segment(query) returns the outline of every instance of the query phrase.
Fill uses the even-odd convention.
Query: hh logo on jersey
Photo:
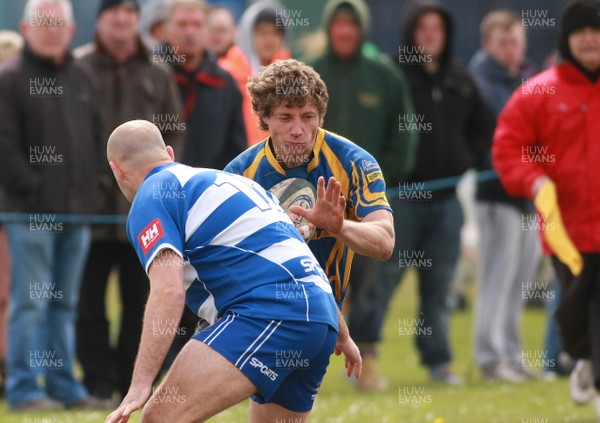
[[[155,244],[158,240],[164,236],[164,232],[159,218],[158,218],[153,221],[146,227],[142,230],[138,236],[138,241],[143,250],[145,255]]]

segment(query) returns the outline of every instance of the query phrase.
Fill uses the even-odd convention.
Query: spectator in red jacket
[[[571,376],[571,397],[578,403],[589,402],[600,387],[600,204],[597,200],[600,184],[600,83],[600,0],[574,0],[567,5],[561,18],[559,45],[562,62],[524,82],[512,96],[499,118],[494,138],[493,161],[508,194],[534,199],[546,254],[553,254],[553,261],[563,294],[557,315],[565,350],[579,360]],[[600,417],[600,397],[595,403]]]

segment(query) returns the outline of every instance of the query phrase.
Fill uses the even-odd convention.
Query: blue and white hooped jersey
[[[186,292],[186,304],[202,317],[219,317],[228,311],[256,318],[326,323],[338,329],[337,307],[328,280],[316,259],[276,199],[255,182],[243,177],[211,169],[194,168],[177,163],[170,163],[155,168],[149,173],[136,194],[128,217],[127,228],[128,236],[147,272],[152,261],[160,257],[160,252],[165,249],[172,249],[194,268],[197,276]]]

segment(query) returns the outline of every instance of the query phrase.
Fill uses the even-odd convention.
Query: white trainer
[[[590,360],[586,359],[579,359],[570,375],[570,395],[572,400],[577,404],[583,405],[589,403],[594,397],[595,391],[592,368]]]

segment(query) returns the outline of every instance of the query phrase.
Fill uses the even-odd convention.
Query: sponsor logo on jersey
[[[139,243],[143,250],[144,254],[147,254],[149,250],[153,247],[160,238],[164,237],[164,233],[161,222],[158,218],[154,220],[140,232],[137,238]]]
[[[361,165],[360,165],[364,173],[369,173],[376,170],[380,170],[379,166],[376,162],[368,160],[362,160]]]
[[[366,175],[367,177],[368,182],[372,182],[376,180],[384,178],[381,171],[375,171]]]

